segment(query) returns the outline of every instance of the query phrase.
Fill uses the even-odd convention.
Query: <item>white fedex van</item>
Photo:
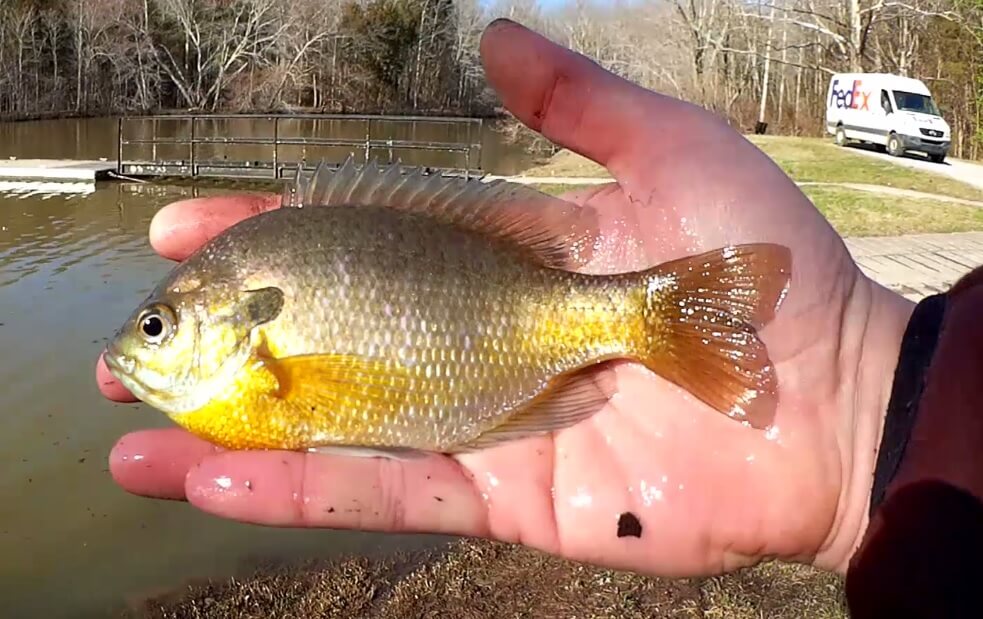
[[[879,73],[844,73],[831,76],[826,101],[826,131],[835,136],[836,143],[842,146],[851,140],[883,145],[891,156],[901,156],[906,151],[924,152],[936,163],[943,163],[950,146],[950,127],[943,118],[926,85],[920,80],[891,74]]]

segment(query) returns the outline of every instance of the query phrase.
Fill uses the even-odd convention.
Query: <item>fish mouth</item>
[[[131,383],[134,381],[133,377],[136,366],[136,361],[123,353],[118,347],[115,342],[111,342],[104,351],[103,356],[104,361],[111,374],[129,388]]]
[[[104,351],[103,358],[110,374],[119,381],[121,385],[140,401],[145,401],[151,394],[143,383],[135,377],[137,365],[136,360],[122,352],[114,345],[110,344]]]

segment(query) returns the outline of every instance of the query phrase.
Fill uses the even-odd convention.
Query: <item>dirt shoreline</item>
[[[482,617],[599,617],[623,619],[770,618],[846,618],[841,578],[806,567],[769,563],[727,576],[706,579],[662,580],[567,561],[518,546],[482,540],[461,539],[431,550],[402,553],[383,559],[355,557],[298,565],[257,567],[250,576],[194,583],[141,602],[119,615],[123,619],[284,619],[288,618],[403,619],[430,617],[472,619]]]

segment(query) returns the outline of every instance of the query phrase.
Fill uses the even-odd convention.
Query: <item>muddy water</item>
[[[298,559],[353,552],[371,554],[436,542],[426,536],[385,536],[344,532],[281,530],[227,522],[199,512],[182,503],[149,500],[125,494],[110,480],[105,459],[118,436],[135,428],[168,426],[166,418],[141,405],[116,405],[102,398],[95,385],[93,363],[107,336],[171,265],[151,252],[145,235],[151,218],[160,207],[174,200],[246,187],[108,183],[85,187],[35,186],[29,193],[0,185],[0,391],[0,603],[3,617],[105,617],[132,599],[179,586],[191,577],[225,577],[250,560]],[[100,133],[85,122],[60,121],[61,131],[39,122],[34,133],[21,126],[0,126],[2,148],[25,157],[99,156]],[[64,139],[60,150],[51,143],[58,136]]]

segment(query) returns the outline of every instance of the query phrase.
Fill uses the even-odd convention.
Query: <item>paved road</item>
[[[983,165],[955,159],[947,158],[945,162],[941,164],[934,163],[919,153],[909,153],[902,157],[892,157],[886,153],[877,151],[858,145],[852,145],[848,147],[854,152],[886,161],[920,170],[943,175],[965,182],[979,188],[983,197]]]
[[[916,301],[928,295],[944,291],[963,275],[983,264],[983,232],[911,235],[890,237],[859,237],[846,239],[847,246],[863,271],[873,279],[911,299]]]

